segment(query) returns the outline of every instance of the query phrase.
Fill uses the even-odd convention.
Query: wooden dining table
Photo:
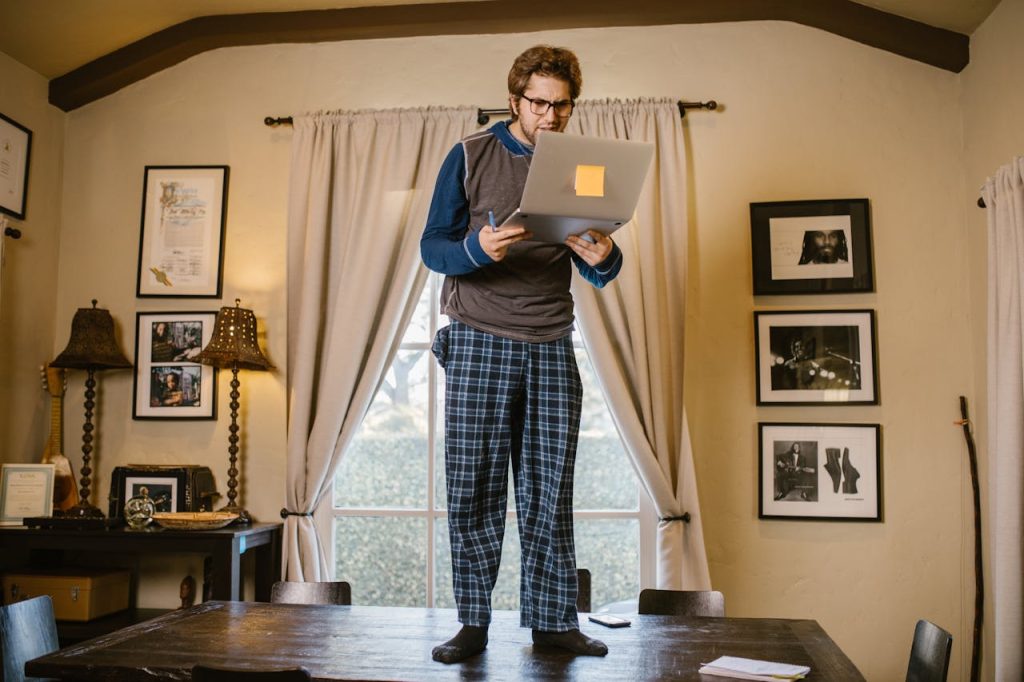
[[[209,601],[78,644],[27,662],[27,675],[82,681],[189,680],[193,664],[257,670],[304,666],[316,680],[410,681],[435,680],[561,680],[586,682],[667,680],[715,682],[725,679],[698,674],[700,665],[723,655],[769,660],[811,666],[810,680],[863,680],[861,673],[814,620],[747,618],[714,618],[646,615],[630,616],[631,626],[611,629],[589,622],[581,613],[581,630],[606,642],[610,650],[606,657],[574,656],[562,650],[532,646],[529,629],[520,628],[518,612],[495,611],[489,633],[489,643],[484,653],[450,666],[431,660],[431,649],[459,629],[455,610],[442,609],[356,606],[321,606]]]

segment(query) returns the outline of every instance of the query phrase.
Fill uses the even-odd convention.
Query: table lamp
[[[116,343],[113,320],[108,310],[96,308],[97,301],[93,299],[91,308],[79,308],[73,317],[71,335],[66,349],[50,364],[54,367],[72,369],[85,369],[89,373],[85,385],[85,420],[83,428],[82,463],[79,503],[63,512],[62,516],[86,519],[104,517],[103,512],[89,502],[92,471],[90,467],[94,427],[92,423],[96,383],[95,372],[99,370],[129,368],[133,366],[124,356]]]
[[[238,373],[240,369],[265,371],[273,368],[260,351],[257,340],[257,321],[252,310],[240,308],[240,299],[235,299],[235,307],[224,306],[217,314],[211,340],[196,358],[198,362],[220,369],[229,367],[232,371],[231,392],[231,423],[229,429],[229,457],[228,504],[220,510],[239,514],[237,524],[249,524],[253,520],[249,512],[236,502],[238,483],[237,457],[239,450],[239,441],[237,420],[239,405],[239,386]]]

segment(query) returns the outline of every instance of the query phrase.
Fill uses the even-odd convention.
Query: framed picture
[[[32,131],[0,113],[0,211],[20,220],[24,220],[26,213],[27,186],[31,151]]]
[[[880,427],[876,424],[838,424],[760,423],[758,456],[759,478],[759,519],[841,520],[852,521],[881,521]]]
[[[55,464],[5,464],[0,467],[0,525],[22,525],[25,518],[53,516],[53,497],[55,470]]]
[[[211,339],[216,316],[216,312],[138,312],[137,316],[133,413],[133,419],[216,419],[216,369],[199,363],[194,359]]]
[[[144,488],[148,496],[154,501],[157,512],[178,512],[178,493],[179,477],[174,475],[158,475],[126,476],[123,500],[127,501],[134,497],[142,494]],[[123,515],[123,506],[121,511]]]
[[[220,298],[222,289],[222,267],[229,166],[145,166],[137,286],[137,297],[195,297]]]
[[[753,291],[756,295],[870,292],[874,289],[868,199],[837,199],[801,201],[750,203],[753,270]]]
[[[754,316],[758,405],[878,404],[875,350],[874,310],[824,310],[820,311],[755,311]]]

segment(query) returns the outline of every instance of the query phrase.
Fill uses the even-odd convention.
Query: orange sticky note
[[[596,165],[577,165],[576,169],[575,184],[575,191],[577,196],[604,197],[604,189],[605,167]]]

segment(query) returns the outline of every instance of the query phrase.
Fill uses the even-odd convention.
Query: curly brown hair
[[[578,98],[582,85],[582,75],[577,57],[570,49],[546,45],[537,45],[526,50],[516,58],[508,74],[508,93],[517,102],[524,93],[530,78],[534,74],[556,78],[569,83],[570,98],[573,102]],[[513,107],[513,119],[517,116]]]

